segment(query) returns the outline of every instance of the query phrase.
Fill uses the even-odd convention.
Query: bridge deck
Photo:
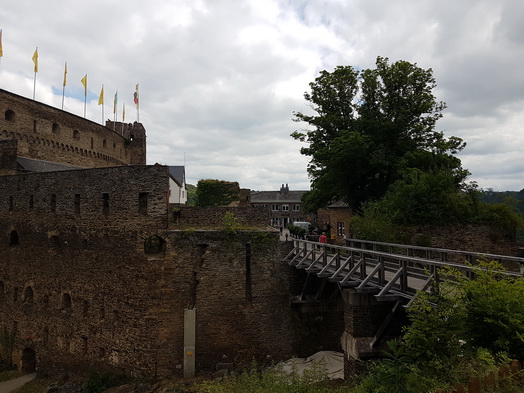
[[[498,255],[473,253],[462,251],[430,248],[364,241],[355,239],[348,240],[348,246],[339,246],[298,239],[294,239],[294,248],[284,259],[289,265],[337,283],[343,288],[353,288],[358,292],[374,294],[378,300],[395,300],[403,302],[408,302],[413,299],[417,292],[430,290],[433,283],[447,279],[444,268],[452,268],[461,272],[470,278],[474,278],[474,267],[463,262],[471,262],[479,259],[516,262],[524,266],[524,258],[508,257]],[[508,271],[504,274],[519,276],[522,274],[514,271]],[[461,263],[449,261],[448,259],[461,260]]]

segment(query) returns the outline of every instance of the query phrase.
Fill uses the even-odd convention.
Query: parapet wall
[[[245,228],[266,228],[270,226],[270,212],[269,208],[237,207],[191,207],[175,205],[170,205],[170,223],[173,228],[197,228],[201,229],[218,228],[225,228],[225,221],[226,213],[230,213],[236,224]]]
[[[29,158],[69,164],[88,168],[135,164],[145,165],[145,131],[142,126],[137,123],[131,125],[132,133],[126,128],[127,136],[133,133],[133,140],[125,136],[123,130],[116,127],[107,127],[75,115],[36,101],[28,99],[0,89],[0,140],[18,140],[18,155]]]

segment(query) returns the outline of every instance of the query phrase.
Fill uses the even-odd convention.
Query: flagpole
[[[136,90],[134,94],[134,102],[136,106],[137,114],[137,121],[139,124],[139,83],[137,83],[136,86]]]
[[[62,109],[63,111],[64,106],[65,88],[66,84],[67,66],[67,62],[65,62],[64,71],[63,89],[62,104],[61,110]]]
[[[82,85],[83,83],[84,89],[84,118],[86,118],[86,113],[87,95],[88,76],[87,73],[81,80]]]
[[[33,100],[35,100],[36,90],[36,81],[38,69],[38,47],[36,47],[36,49],[33,55],[34,69],[34,81],[33,96]]]
[[[124,101],[123,106],[122,118],[123,120],[122,122],[121,133],[123,137],[124,131],[125,114],[125,103]]]

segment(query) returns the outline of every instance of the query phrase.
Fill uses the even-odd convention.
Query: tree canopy
[[[431,69],[424,69],[406,61],[389,62],[387,58],[377,57],[376,68],[361,70],[351,66],[337,66],[333,72],[323,71],[310,85],[311,91],[303,94],[315,114],[294,112],[294,121],[308,123],[308,129],[294,132],[291,137],[306,143],[301,149],[302,154],[311,157],[308,167],[308,172],[311,179],[311,191],[306,194],[304,201],[306,209],[315,210],[335,200],[343,200],[356,211],[363,202],[379,199],[384,196],[392,184],[401,181],[411,186],[422,174],[444,178],[449,191],[456,192],[460,190],[466,177],[469,173],[461,167],[461,161],[454,155],[465,147],[465,143],[458,137],[445,138],[443,132],[434,130],[436,123],[442,116],[445,104],[436,100],[432,90],[437,86]]]

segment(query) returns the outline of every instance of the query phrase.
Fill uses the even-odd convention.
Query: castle
[[[93,369],[104,369],[152,379],[177,375],[190,375],[192,371],[248,364],[252,359],[277,360],[296,355],[307,356],[316,348],[330,349],[337,344],[343,329],[343,319],[338,311],[325,313],[325,307],[298,315],[290,306],[290,285],[293,281],[289,267],[279,262],[288,250],[276,230],[269,227],[270,209],[253,208],[195,209],[180,212],[180,206],[169,205],[171,177],[168,166],[146,165],[146,133],[143,125],[107,122],[105,126],[0,89],[0,235],[0,328],[14,339],[13,347],[4,344],[0,360],[11,360],[21,370],[84,372]],[[226,213],[232,213],[243,230],[224,230],[222,222]],[[316,329],[333,315],[332,332]]]

